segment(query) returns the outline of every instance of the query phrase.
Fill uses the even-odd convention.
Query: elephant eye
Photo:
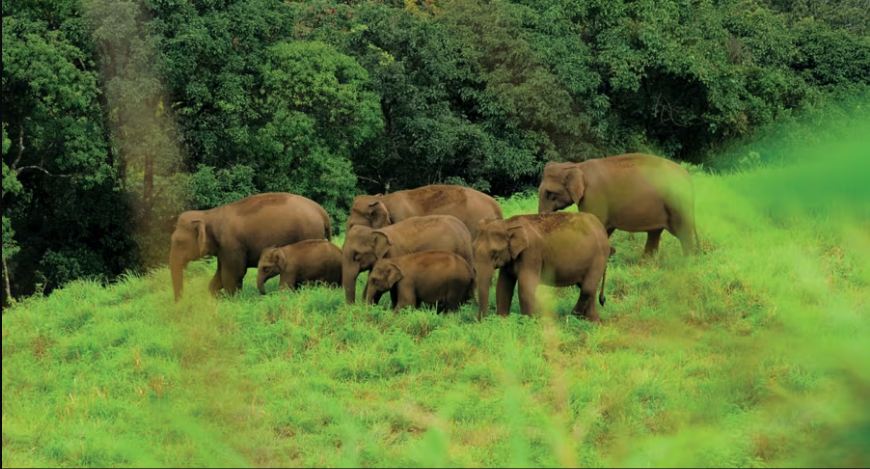
[[[555,200],[557,198],[557,194],[556,193],[551,191],[547,191],[547,199],[551,200]]]

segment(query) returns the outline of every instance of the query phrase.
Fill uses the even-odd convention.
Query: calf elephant
[[[549,214],[515,216],[505,220],[483,221],[473,244],[476,281],[479,292],[479,318],[487,312],[490,283],[495,269],[499,269],[496,291],[497,311],[500,315],[508,314],[515,286],[518,282],[521,313],[528,314],[537,311],[536,290],[539,284],[558,286],[576,285],[580,287],[580,295],[574,309],[575,314],[583,314],[588,320],[599,321],[593,298],[600,283],[599,303],[604,304],[604,282],[607,261],[611,253],[608,237],[601,222],[594,215],[583,213],[553,213]]]
[[[606,228],[609,235],[616,229],[632,232],[648,232],[644,254],[651,255],[657,250],[662,231],[667,230],[679,239],[685,253],[695,252],[697,245],[697,237],[695,225],[693,187],[687,171],[675,163],[656,156],[635,153],[590,160],[580,163],[547,163],[539,189],[539,213],[549,213],[576,203],[579,211],[594,214]]]
[[[280,247],[267,248],[262,251],[258,265],[257,287],[261,294],[265,294],[265,282],[276,275],[280,275],[279,288],[295,289],[303,282],[321,281],[336,286],[341,283],[342,261],[341,250],[328,240],[316,239],[311,239]]]
[[[331,227],[327,213],[320,205],[304,197],[287,193],[266,193],[248,197],[233,203],[207,210],[186,211],[179,215],[175,229],[172,235],[169,262],[176,302],[182,297],[184,269],[189,262],[210,255],[217,255],[217,270],[209,286],[210,293],[216,294],[222,289],[231,295],[241,287],[247,268],[256,267],[262,251],[267,247],[288,244],[307,239],[330,239]]]
[[[343,248],[342,281],[348,305],[354,303],[356,295],[356,281],[360,272],[370,270],[379,258],[394,257],[421,251],[440,250],[452,252],[471,262],[471,236],[465,225],[455,217],[447,215],[429,215],[431,216],[412,217],[397,223],[377,229],[355,224],[347,233]]]
[[[396,311],[408,306],[419,307],[421,303],[437,305],[439,311],[452,311],[458,309],[460,305],[473,297],[474,271],[469,262],[454,253],[443,251],[425,251],[401,256],[381,259],[377,261],[369,276],[366,288],[366,302],[375,305],[385,291],[391,291],[392,296],[397,298],[392,308]]]
[[[476,234],[478,220],[486,219],[502,219],[502,210],[493,198],[481,192],[465,187],[453,185],[428,185],[415,189],[398,191],[387,195],[363,195],[355,197],[347,222],[348,230],[355,225],[366,226],[377,229],[415,216],[434,215],[453,215],[466,225],[472,236]]]

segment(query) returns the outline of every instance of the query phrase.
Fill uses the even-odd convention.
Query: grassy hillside
[[[394,314],[383,307],[345,306],[341,291],[310,287],[295,293],[277,292],[274,279],[265,298],[256,293],[251,270],[241,296],[214,300],[205,293],[213,265],[203,262],[189,266],[184,301],[173,304],[168,271],[163,269],[104,288],[93,282],[75,282],[46,298],[33,298],[3,312],[3,371],[2,466],[203,465],[375,465],[513,465],[870,465],[870,354],[867,310],[870,250],[866,149],[862,145],[831,151],[797,166],[759,168],[725,176],[696,172],[697,210],[703,255],[684,259],[676,239],[666,234],[657,259],[641,259],[644,236],[615,233],[616,255],[609,269],[602,325],[592,325],[568,315],[578,292],[572,289],[542,289],[550,315],[490,317],[477,324],[473,304],[450,316],[423,310]],[[535,198],[523,194],[502,202],[507,215],[535,211]]]

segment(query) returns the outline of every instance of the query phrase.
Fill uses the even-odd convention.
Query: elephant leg
[[[398,311],[406,307],[411,306],[418,307],[418,302],[415,295],[413,291],[410,287],[404,287],[400,286],[397,290],[397,299],[396,303],[394,307],[394,311]]]
[[[520,307],[522,314],[529,315],[537,312],[536,291],[538,285],[540,281],[540,273],[529,269],[521,272],[518,277]]]
[[[439,313],[444,313],[457,310],[461,302],[460,293],[452,287],[448,287],[448,291],[443,300],[437,303],[437,309]]]
[[[575,315],[581,315],[588,320],[595,322],[601,322],[595,307],[594,294],[584,290],[582,283],[577,285],[580,287],[580,294],[573,311]]]
[[[373,305],[378,305],[385,292],[383,291],[378,291],[373,294]]]
[[[603,260],[596,262],[587,272],[582,282],[579,283],[580,293],[579,297],[574,309],[574,314],[582,315],[587,319],[594,322],[599,322],[600,318],[598,315],[594,297],[596,292],[603,277],[606,266],[607,258],[603,258]]]
[[[517,280],[515,276],[505,268],[501,268],[499,272],[496,289],[497,314],[504,316],[508,315],[510,311],[510,307],[514,292]]]
[[[222,256],[221,262],[221,279],[223,287],[227,294],[232,295],[236,293],[241,288],[243,279],[247,270],[247,266],[244,258],[238,254],[233,253]]]
[[[652,256],[657,252],[659,245],[661,236],[663,229],[657,229],[646,232],[648,235],[644,251],[644,255],[648,256]]]
[[[219,259],[217,265],[217,269],[214,275],[209,284],[209,291],[212,296],[217,296],[222,288],[223,288],[221,278],[221,264]]]
[[[459,310],[461,306],[465,303],[469,301],[469,295],[473,296],[473,289],[468,284],[464,285],[459,284],[450,301],[450,311],[455,311]]]
[[[390,290],[390,294],[391,308],[395,309],[398,301],[398,288],[395,284]]]
[[[299,283],[294,275],[286,275],[282,274],[280,278],[280,282],[279,289],[287,289],[291,291],[296,290]]]

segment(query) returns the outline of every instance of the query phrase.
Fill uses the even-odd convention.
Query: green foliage
[[[334,216],[349,209],[356,183],[350,160],[353,151],[374,136],[381,126],[377,95],[367,90],[368,74],[355,60],[320,42],[295,41],[276,44],[268,50],[267,60],[262,69],[262,112],[266,122],[256,135],[255,143],[260,160],[256,173],[259,187],[267,190],[294,192],[319,201]]]
[[[32,293],[37,282],[43,282],[46,288],[54,288],[64,281],[82,276],[114,276],[135,265],[127,227],[128,213],[122,194],[116,190],[116,173],[108,157],[98,75],[91,56],[92,44],[83,27],[78,2],[60,2],[48,7],[40,3],[27,2],[4,6],[3,31],[2,123],[3,127],[3,256],[8,265],[13,294]],[[78,267],[70,270],[62,255],[50,255],[51,251],[85,258],[69,260]]]
[[[15,255],[19,250],[17,243],[14,238],[15,233],[11,225],[11,219],[6,216],[5,210],[2,217],[2,255],[4,259],[8,259]],[[4,160],[2,163],[2,195],[5,201],[7,194],[12,195],[20,193],[23,187],[17,178],[17,174],[8,167]],[[11,146],[11,141],[8,137],[6,131],[6,123],[4,122],[2,128],[2,154],[6,156]]]
[[[232,202],[256,193],[256,189],[254,185],[254,169],[245,165],[237,165],[227,169],[216,170],[210,166],[200,165],[191,176],[187,185],[191,191],[189,198],[192,209],[207,209]]]

